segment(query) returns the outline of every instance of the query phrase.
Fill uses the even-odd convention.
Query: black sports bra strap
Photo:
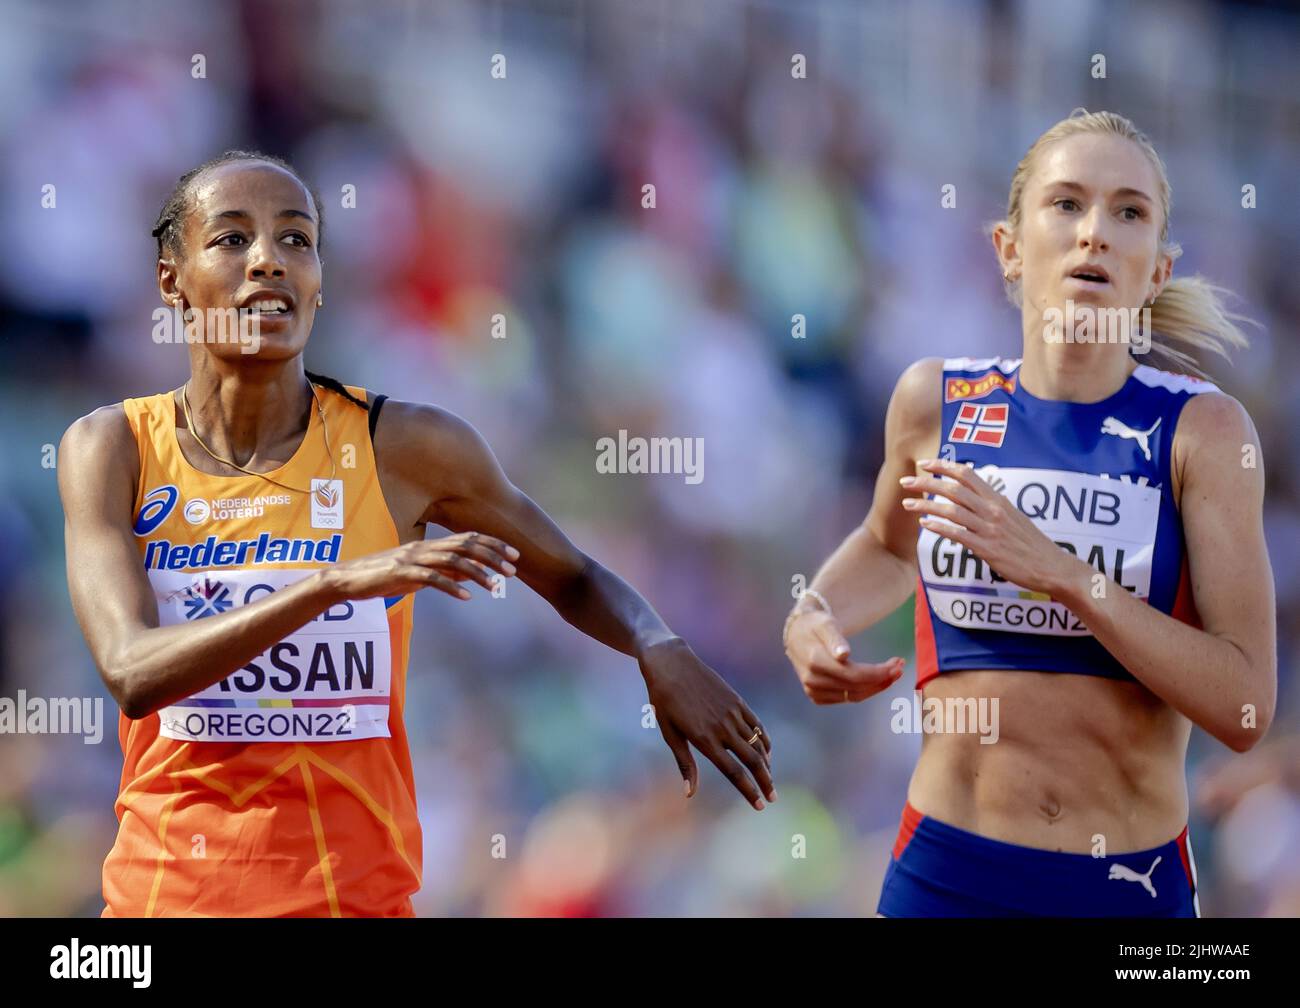
[[[384,402],[388,397],[380,393],[372,399],[369,406],[369,415],[368,420],[370,437],[373,445],[376,426],[380,410]]]

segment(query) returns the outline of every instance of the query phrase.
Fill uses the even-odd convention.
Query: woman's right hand
[[[519,559],[519,551],[498,539],[476,532],[462,532],[440,539],[411,542],[396,548],[336,564],[320,572],[327,592],[341,601],[402,595],[430,586],[460,599],[470,599],[472,594],[458,583],[472,579],[491,591],[497,576],[510,577],[517,573],[512,561]]]
[[[900,656],[883,663],[858,663],[850,660],[850,647],[838,625],[830,615],[823,611],[809,609],[798,613],[791,622],[786,647],[786,653],[797,673],[805,693],[817,705],[862,701],[888,688],[902,675],[905,662]]]

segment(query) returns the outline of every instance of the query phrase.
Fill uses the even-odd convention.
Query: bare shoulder
[[[1187,486],[1216,476],[1230,480],[1238,487],[1257,482],[1262,485],[1263,460],[1257,431],[1249,413],[1239,400],[1221,391],[1208,391],[1193,396],[1183,408],[1179,416],[1173,444],[1173,460],[1176,483],[1180,497]]]
[[[901,374],[892,393],[888,409],[887,434],[891,447],[911,446],[919,451],[934,441],[941,422],[942,408],[941,386],[944,360],[938,357],[926,357],[913,362]]]
[[[63,434],[57,455],[57,479],[66,515],[103,506],[115,511],[124,505],[128,510],[136,492],[139,476],[139,448],[121,402],[100,407],[74,421]],[[94,487],[94,492],[85,492],[85,487]]]
[[[105,468],[128,464],[133,465],[138,455],[138,448],[122,402],[100,407],[74,421],[63,434],[58,454],[61,473],[65,463],[97,463],[97,467]]]
[[[1175,434],[1174,448],[1176,456],[1181,452],[1184,461],[1190,461],[1194,456],[1208,453],[1212,455],[1230,454],[1234,462],[1239,465],[1249,446],[1253,446],[1253,453],[1257,455],[1259,451],[1258,435],[1249,413],[1239,400],[1221,391],[1207,391],[1194,396],[1187,402],[1180,413]]]
[[[1255,438],[1255,428],[1248,412],[1240,401],[1230,395],[1217,390],[1204,392],[1191,397],[1181,412],[1175,438],[1183,438],[1191,445],[1197,447],[1235,442],[1239,453],[1243,438],[1252,442]]]
[[[456,492],[495,472],[496,462],[486,441],[471,423],[451,411],[432,404],[387,399],[381,409],[375,430],[374,446],[378,463],[405,483],[434,497]]]
[[[72,422],[64,433],[64,441],[100,448],[108,448],[130,445],[134,447],[135,440],[122,401],[100,407]]]
[[[911,414],[938,414],[941,410],[941,401],[937,395],[940,390],[944,361],[941,357],[926,357],[913,362],[901,374],[896,384],[892,398]]]
[[[389,399],[383,403],[375,429],[375,447],[398,471],[425,464],[432,460],[452,461],[464,452],[474,450],[483,439],[470,423],[453,412],[432,404]]]

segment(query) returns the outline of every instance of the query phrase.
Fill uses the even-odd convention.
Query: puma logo
[[[1153,872],[1162,859],[1161,855],[1157,856],[1146,874],[1140,874],[1122,864],[1114,864],[1110,866],[1108,878],[1112,880],[1121,879],[1140,883],[1150,894],[1154,898],[1158,895],[1150,880]]]
[[[1146,460],[1151,461],[1152,457],[1149,445],[1148,438],[1158,427],[1160,423],[1159,417],[1149,430],[1144,431],[1132,428],[1115,418],[1109,416],[1104,419],[1101,429],[1102,433],[1136,440],[1143,453]]]

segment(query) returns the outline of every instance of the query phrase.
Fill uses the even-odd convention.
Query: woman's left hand
[[[903,507],[919,516],[922,526],[966,547],[1004,578],[1028,590],[1053,594],[1078,573],[1079,560],[1052,541],[1006,497],[996,491],[967,464],[940,459],[919,461],[918,466],[933,475],[903,477],[899,482],[908,490],[939,495],[934,499],[904,498]]]

